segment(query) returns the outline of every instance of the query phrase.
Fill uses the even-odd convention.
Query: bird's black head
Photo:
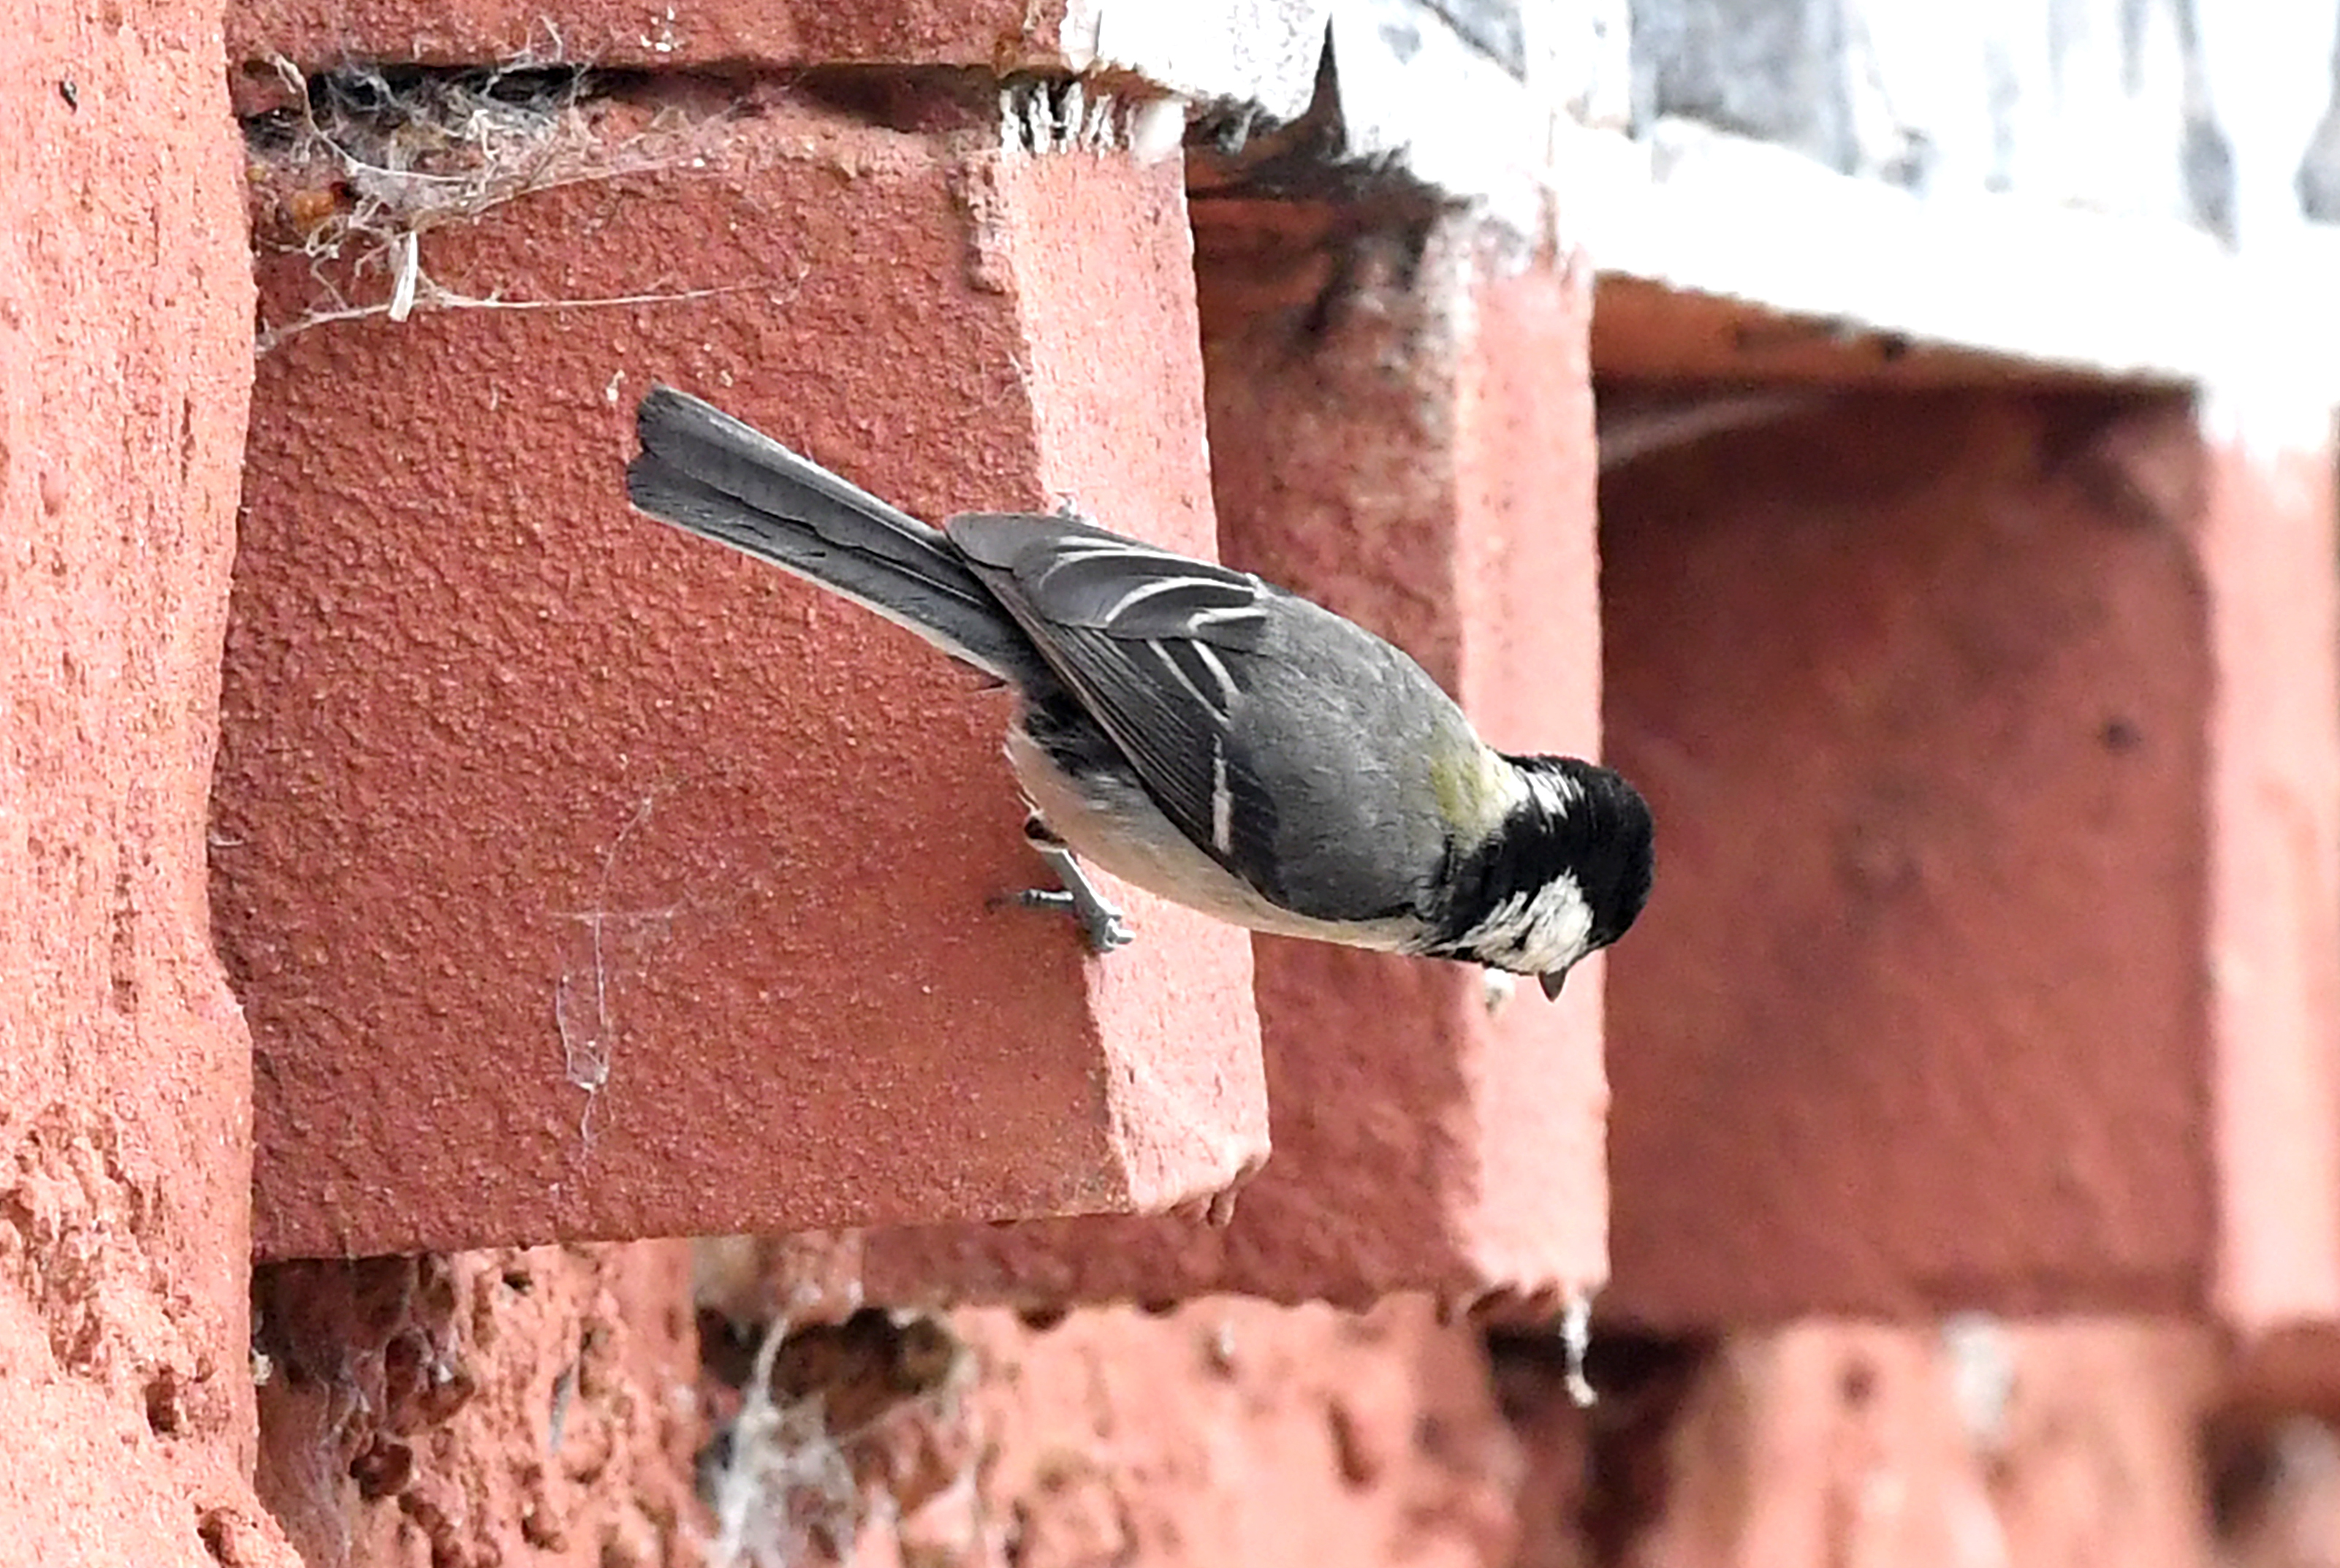
[[[1514,759],[1530,777],[1541,772],[1566,779],[1576,787],[1580,802],[1570,809],[1559,836],[1592,914],[1590,950],[1610,947],[1631,927],[1644,908],[1652,886],[1654,823],[1651,810],[1639,790],[1616,770],[1574,759],[1536,757]]]
[[[1438,952],[1515,973],[1538,975],[1547,997],[1557,997],[1569,970],[1583,958],[1612,944],[1632,926],[1647,901],[1652,882],[1654,827],[1647,803],[1629,780],[1609,769],[1568,757],[1509,757],[1524,788],[1501,829],[1458,866]]]

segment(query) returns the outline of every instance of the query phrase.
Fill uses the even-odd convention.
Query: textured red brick
[[[1586,754],[1599,749],[1599,634],[1591,515],[1593,472],[1583,281],[1547,268],[1504,265],[1467,227],[1311,239],[1298,247],[1251,227],[1249,213],[1200,230],[1203,317],[1215,481],[1225,555],[1388,634],[1454,690],[1497,745]],[[1599,971],[1586,971],[1555,1007],[1532,988],[1495,1010],[1476,968],[1262,938],[1256,954],[1276,1154],[1224,1231],[1175,1222],[1067,1224],[869,1236],[866,1276],[875,1293],[1027,1299],[1169,1298],[1225,1288],[1281,1299],[1367,1301],[1395,1289],[1431,1289],[1451,1299],[1590,1286],[1603,1276],[1604,1218]]]
[[[1661,1325],[1708,1325],[1823,1310],[1894,1311],[1946,1305],[2328,1310],[2333,1297],[2331,1054],[2330,829],[2333,809],[2329,502],[2302,458],[2284,495],[2206,455],[2183,404],[1978,392],[1853,396],[1612,471],[1601,487],[1611,749],[1651,795],[1663,832],[1661,897],[1611,963],[1614,1309]]]
[[[2210,718],[2212,857],[2209,973],[2220,1226],[2214,1300],[2229,1320],[2255,1329],[2286,1321],[2331,1318],[2340,1297],[2340,605],[2335,605],[2334,462],[2325,409],[2292,406],[2293,428],[2253,429],[2266,412],[2215,402],[2206,412],[2206,489],[2197,539],[2213,615],[2210,647],[2219,699]]]
[[[959,65],[1001,71],[1059,60],[1063,4],[1031,6],[1019,0],[912,0],[881,6],[823,5],[819,0],[724,0],[718,5],[680,6],[590,0],[551,7],[512,0],[473,0],[453,6],[420,0],[233,0],[227,12],[227,47],[233,62],[263,62],[280,55],[310,70],[353,60],[461,65],[527,60],[673,69],[749,64],[762,67],[829,64]]]
[[[1821,1562],[1853,1568],[1949,1568],[1979,1563],[2126,1563],[2190,1568],[2213,1561],[2195,1435],[2216,1361],[2209,1334],[2169,1324],[2080,1320],[2016,1328],[1978,1327],[1948,1339],[1935,1332],[1821,1321],[1729,1339],[1683,1387],[1625,1392],[1580,1417],[1551,1397],[1522,1493],[1523,1510],[1537,1510],[1547,1493],[1575,1499],[1580,1523],[1620,1501],[1611,1489],[1629,1479],[1641,1490],[1631,1511],[1601,1514],[1599,1546],[1581,1532],[1530,1529],[1515,1568],[1572,1568],[1588,1561],[1664,1564],[1671,1568],[1798,1568]],[[1654,1422],[1636,1421],[1635,1399],[1658,1393],[1665,1401]],[[1594,1436],[1571,1445],[1558,1433],[1589,1424]]]
[[[541,193],[422,239],[428,276],[469,296],[575,301],[707,286],[729,291],[691,301],[509,312],[421,308],[410,321],[336,323],[288,337],[262,361],[228,657],[215,878],[220,937],[253,1019],[260,1064],[257,1241],[268,1256],[1153,1207],[1215,1190],[1264,1152],[1264,1116],[1244,937],[1133,895],[1139,945],[1093,964],[1066,921],[986,905],[1039,877],[999,746],[1010,700],[878,619],[786,576],[627,512],[620,482],[635,397],[655,378],[700,391],[918,512],[1050,503],[1067,490],[1154,538],[1207,551],[1213,537],[1183,197],[1176,167],[1002,156],[987,126],[959,138],[897,135],[775,102],[676,167]],[[263,310],[273,325],[319,303],[302,257],[271,266]],[[582,110],[608,146],[639,148],[634,110]],[[1116,323],[1112,354],[1081,348],[1094,321]]]
[[[1599,280],[1592,337],[1592,357],[1602,374],[1677,386],[1727,385],[1734,388],[1860,385],[1941,386],[2061,383],[2076,388],[2102,382],[2077,368],[2019,362],[1860,325],[1849,319],[1830,320],[1778,313],[1741,298],[1687,293],[1648,280],[1611,273]]]
[[[252,1496],[246,1300],[250,1042],[206,939],[204,814],[250,363],[251,283],[241,220],[240,154],[223,95],[215,7],[149,2],[111,8],[104,24],[68,7],[17,15],[0,43],[0,1563],[292,1563]]]
[[[709,1525],[692,1491],[692,1456],[705,1435],[687,1392],[697,1377],[697,1345],[687,1307],[689,1260],[687,1244],[645,1243],[630,1245],[485,1251],[444,1257],[288,1263],[263,1269],[255,1290],[259,1343],[271,1359],[261,1397],[260,1492],[311,1564],[424,1565],[482,1561],[635,1568],[685,1561]]]
[[[898,1408],[875,1429],[898,1454],[927,1454],[929,1467],[901,1513],[871,1505],[901,1484],[870,1476],[868,1501],[838,1510],[863,1519],[849,1561],[858,1568],[945,1562],[970,1568],[1079,1568],[1111,1562],[1169,1568],[1242,1563],[1418,1563],[1429,1568],[1492,1568],[1509,1555],[1518,1454],[1494,1407],[1475,1335],[1437,1325],[1422,1301],[1392,1302],[1362,1317],[1226,1298],[1193,1304],[1159,1319],[1120,1308],[1077,1312],[1057,1327],[1036,1334],[1000,1311],[962,1311],[948,1319],[970,1365],[952,1396]]]

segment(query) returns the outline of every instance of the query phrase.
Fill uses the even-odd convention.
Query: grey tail
[[[640,511],[813,581],[923,637],[950,655],[1018,686],[1046,678],[1045,663],[1024,633],[966,566],[946,536],[694,396],[656,384],[638,406],[639,452],[627,468],[628,497]]]

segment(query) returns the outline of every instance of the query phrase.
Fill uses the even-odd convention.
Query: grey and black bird
[[[1083,858],[1152,892],[1253,930],[1468,962],[1538,978],[1552,997],[1576,962],[1618,939],[1639,916],[1651,886],[1653,827],[1644,799],[1616,771],[1569,757],[1502,755],[1481,741],[1453,700],[1406,654],[1354,623],[1250,574],[1125,538],[1069,514],[974,513],[930,527],[699,400],[660,385],[640,402],[628,496],[640,511],[803,576],[886,617],[1014,689],[1021,698],[1006,749],[1031,809],[1026,832],[1065,886],[1021,898],[1070,908],[1100,950],[1129,939],[1125,923],[1081,873]]]

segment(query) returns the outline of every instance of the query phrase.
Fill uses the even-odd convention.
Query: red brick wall
[[[247,1359],[251,1088],[249,1036],[208,941],[206,809],[249,372],[250,270],[243,233],[240,150],[224,89],[218,10],[164,2],[114,6],[105,19],[56,7],[14,17],[0,53],[0,1563],[290,1563],[248,1480],[256,1437]]]
[[[1150,153],[1144,91],[1040,89],[994,74],[1062,65],[1056,17],[1009,10],[451,13],[251,4],[221,16],[159,7],[35,16],[0,44],[0,1562],[650,1565],[719,1555],[900,1565],[2304,1563],[2327,1561],[2340,1225],[2334,1134],[2340,789],[2330,440],[2280,400],[2048,377],[1593,275],[1558,201],[1534,241],[1267,135],[1245,154]],[[1034,875],[996,744],[1005,700],[874,618],[629,513],[620,489],[633,402],[656,379],[707,394],[919,512],[1077,502],[1117,526],[1284,580],[1405,644],[1503,745],[1610,754],[1660,809],[1658,898],[1628,943],[1552,1007],[1462,969],[1246,938],[1132,892],[1140,945],[1097,960],[1058,924],[987,903]],[[494,63],[552,42],[640,76],[344,74],[307,100],[267,60]],[[1599,1291],[1590,1411],[1572,1397],[1566,1313]]]

